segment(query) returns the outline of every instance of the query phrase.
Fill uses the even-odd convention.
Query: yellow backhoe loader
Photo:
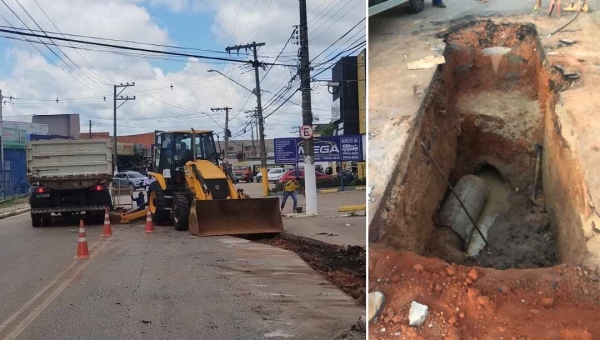
[[[284,231],[278,198],[250,198],[240,189],[236,187],[228,169],[220,165],[212,131],[193,129],[189,131],[155,131],[155,141],[153,161],[153,171],[148,174],[153,178],[149,188],[148,206],[154,222],[158,224],[165,224],[173,221],[177,231],[189,230],[192,234],[200,236],[267,233],[278,233]]]

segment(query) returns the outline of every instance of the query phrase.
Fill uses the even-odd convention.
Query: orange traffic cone
[[[108,237],[112,236],[112,231],[110,221],[109,212],[108,214],[108,209],[105,210],[104,224],[104,228],[103,235],[101,236]]]
[[[152,215],[150,211],[151,210],[147,210],[147,215],[146,219],[145,232],[148,233],[154,233],[154,228],[152,219]]]
[[[79,236],[77,254],[76,258],[81,259],[88,259],[91,257],[89,253],[86,237],[85,229],[83,220],[80,220]]]

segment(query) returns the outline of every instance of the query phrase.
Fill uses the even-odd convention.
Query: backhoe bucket
[[[189,220],[189,231],[193,234],[199,236],[232,235],[249,234],[279,233],[283,231],[283,225],[279,203],[279,199],[276,197],[272,198],[266,198],[215,200],[195,200],[192,203]]]

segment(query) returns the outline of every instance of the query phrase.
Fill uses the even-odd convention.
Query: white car
[[[273,168],[269,170],[268,175],[268,181],[276,183],[279,182],[285,171],[283,168]]]

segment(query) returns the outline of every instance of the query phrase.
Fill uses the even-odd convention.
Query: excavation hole
[[[446,36],[445,64],[438,68],[417,121],[414,147],[405,167],[405,173],[392,190],[384,213],[374,219],[376,227],[370,229],[370,240],[398,249],[406,250],[460,264],[506,269],[548,267],[580,258],[586,252],[580,216],[588,212],[580,197],[585,194],[584,177],[576,156],[569,148],[554,110],[558,99],[554,89],[560,88],[560,77],[545,62],[544,50],[533,25],[497,24],[490,21],[477,21],[450,28]],[[462,180],[467,182],[461,190],[467,208],[489,244],[485,248],[483,240],[460,206],[455,202],[453,207],[463,213],[448,216],[444,209],[453,196],[441,176],[460,189]],[[475,189],[482,184],[486,193],[482,197]],[[483,53],[491,49],[500,53]],[[458,229],[453,223],[463,224]],[[433,161],[439,166],[440,174]]]

